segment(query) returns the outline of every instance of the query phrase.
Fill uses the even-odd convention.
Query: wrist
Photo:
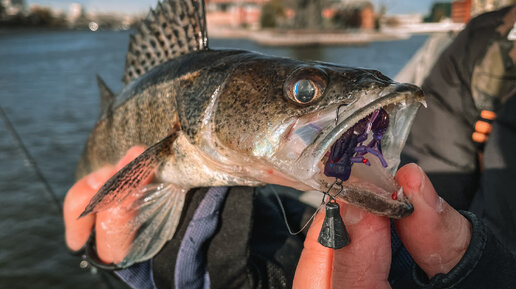
[[[431,272],[424,270],[415,264],[413,268],[413,279],[420,287],[427,288],[449,288],[459,283],[469,275],[475,268],[482,256],[483,251],[486,245],[487,237],[485,228],[481,222],[473,213],[465,211],[459,211],[469,222],[471,227],[471,239],[465,252],[456,264],[445,273],[441,272],[434,274]],[[431,279],[427,277],[431,275]]]

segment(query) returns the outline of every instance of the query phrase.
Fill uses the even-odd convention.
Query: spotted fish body
[[[185,55],[169,62],[165,63],[139,78],[126,87],[113,99],[114,105],[100,117],[89,139],[77,172],[78,178],[107,164],[116,163],[131,146],[142,144],[149,146],[158,142],[170,134],[174,125],[181,125],[183,133],[194,137],[200,124],[200,116],[210,101],[210,97],[227,75],[228,70],[221,70],[222,66],[229,66],[223,63],[228,57],[243,53],[234,51],[202,51]],[[184,102],[185,98],[189,101],[187,106]],[[211,67],[206,66],[206,63],[212,63]]]
[[[145,152],[110,179],[93,198],[82,215],[121,205],[127,196],[133,195],[136,200],[127,210],[134,210],[135,219],[126,225],[133,235],[129,254],[118,266],[123,267],[151,258],[173,235],[181,214],[185,194],[191,187],[278,184],[298,189],[323,191],[377,214],[399,218],[411,213],[412,207],[401,195],[395,200],[390,198],[393,191],[399,189],[391,177],[399,162],[399,156],[417,107],[424,98],[420,89],[412,85],[396,83],[376,71],[339,66],[320,62],[306,62],[239,50],[208,50],[203,8],[198,1],[168,0],[158,4],[131,40],[124,76],[125,87],[116,96],[99,80],[103,104],[101,116],[89,138],[77,170],[78,179],[108,164],[115,164],[131,146],[143,144],[149,146]],[[325,164],[334,144],[350,133],[353,127],[381,108],[389,118],[387,131],[382,130],[381,153],[388,165],[379,164],[381,158],[370,158],[372,169],[361,164],[354,164],[349,175],[340,187],[333,186],[334,178],[325,175]],[[155,177],[152,185],[143,186],[141,182],[152,173]],[[369,129],[364,129],[359,139],[370,139]],[[368,157],[366,151],[345,157]],[[365,146],[346,149],[352,151]]]

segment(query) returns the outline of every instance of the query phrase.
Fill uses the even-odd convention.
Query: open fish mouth
[[[414,207],[404,195],[402,189],[394,180],[394,175],[399,165],[401,151],[404,145],[417,110],[424,101],[424,95],[418,87],[407,84],[396,84],[382,91],[379,97],[364,107],[348,115],[337,113],[337,119],[343,118],[342,122],[338,120],[336,126],[317,143],[314,152],[319,160],[316,164],[318,173],[314,178],[327,192],[332,197],[342,199],[349,203],[367,210],[378,215],[394,218],[400,218],[410,215]]]

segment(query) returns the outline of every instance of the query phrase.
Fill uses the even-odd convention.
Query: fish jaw
[[[399,165],[401,151],[404,145],[417,110],[424,102],[424,95],[420,88],[413,85],[394,83],[378,91],[362,95],[356,102],[346,107],[332,107],[315,115],[299,118],[289,131],[285,142],[275,155],[275,158],[283,160],[283,171],[292,176],[296,176],[297,180],[307,186],[335,197],[379,215],[394,218],[401,218],[410,214],[414,209],[400,187],[394,180],[394,175]],[[345,133],[361,120],[380,108],[384,109],[389,117],[389,124],[381,141],[383,157],[387,165],[383,165],[379,158],[368,153],[364,155],[369,165],[358,163],[352,164],[350,177],[344,181],[325,175],[324,167],[333,144]],[[290,163],[289,167],[285,169],[284,163]]]

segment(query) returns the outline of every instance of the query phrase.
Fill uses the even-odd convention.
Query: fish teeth
[[[397,196],[399,200],[405,199],[404,198],[403,186],[402,188],[401,185],[397,192]]]

